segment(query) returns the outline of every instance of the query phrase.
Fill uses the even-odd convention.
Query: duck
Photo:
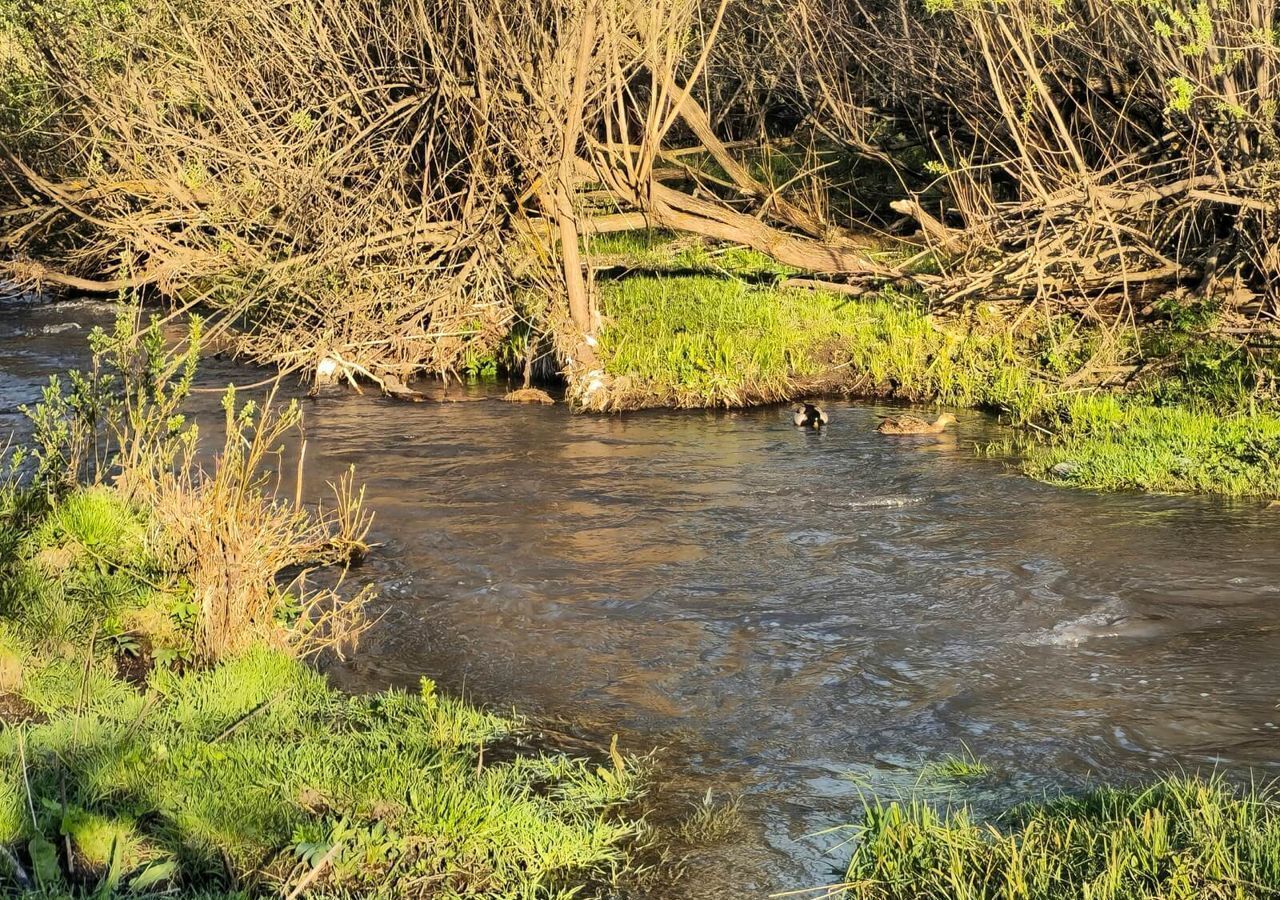
[[[877,431],[882,434],[893,435],[917,435],[942,433],[948,425],[956,423],[956,419],[951,413],[943,413],[932,422],[910,415],[906,415],[899,417],[883,417]]]
[[[796,407],[793,418],[793,422],[796,427],[819,429],[828,423],[828,416],[822,409],[812,403],[805,403]]]

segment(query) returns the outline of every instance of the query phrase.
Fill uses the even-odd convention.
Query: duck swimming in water
[[[828,423],[828,416],[822,409],[813,404],[805,403],[802,406],[798,406],[795,410],[793,421],[796,427],[819,429]]]
[[[916,416],[906,415],[899,417],[883,417],[877,431],[882,434],[893,435],[913,435],[936,434],[942,433],[948,425],[957,422],[956,418],[951,413],[942,413],[934,422],[929,422]]]

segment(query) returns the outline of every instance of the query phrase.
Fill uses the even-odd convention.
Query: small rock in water
[[[1067,479],[1072,477],[1079,473],[1081,466],[1078,462],[1072,461],[1064,461],[1056,464],[1050,468],[1049,474],[1057,478]]]
[[[81,325],[75,322],[66,322],[57,324],[45,325],[40,330],[42,334],[50,335],[62,333],[70,331],[81,330]]]
[[[318,362],[314,378],[317,386],[326,386],[336,384],[343,373],[343,368],[337,360],[330,356],[325,356]]]

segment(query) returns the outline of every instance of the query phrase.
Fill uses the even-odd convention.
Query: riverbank
[[[1013,808],[993,822],[985,822],[964,805],[947,808],[921,800],[869,803],[861,823],[852,828],[853,853],[843,882],[826,894],[863,900],[919,900],[923,898],[1035,900],[1065,897],[1114,898],[1118,900],[1202,900],[1209,897],[1260,898],[1280,894],[1280,799],[1273,785],[1239,790],[1218,777],[1171,776],[1142,788],[1098,788],[1078,795],[1036,800]]]
[[[298,424],[297,407],[224,398],[228,439],[207,472],[190,465],[197,433],[181,412],[194,370],[198,330],[179,355],[169,354],[157,330],[137,331],[126,314],[113,334],[94,334],[95,366],[51,387],[30,414],[34,433],[30,445],[8,455],[0,488],[0,829],[0,875],[11,890],[102,897],[170,892],[218,896],[329,894],[565,897],[621,879],[641,826],[625,808],[642,791],[637,764],[613,747],[596,758],[538,748],[527,724],[440,694],[426,678],[414,692],[343,696],[307,660],[350,650],[367,624],[362,613],[372,594],[344,587],[307,589],[305,571],[324,566],[340,573],[363,557],[370,520],[350,479],[338,482],[326,511],[311,510],[276,493],[269,480],[283,436]]]
[[[1017,305],[978,304],[960,313],[932,312],[922,299],[890,289],[859,296],[794,286],[793,270],[772,270],[742,250],[679,247],[663,237],[614,238],[596,251],[625,275],[603,283],[598,369],[571,373],[570,395],[584,411],[609,412],[655,407],[742,407],[832,394],[989,411],[1020,430],[1011,445],[1032,477],[1087,488],[1273,497],[1280,495],[1280,418],[1273,403],[1277,361],[1272,352],[1231,337],[1224,314],[1210,302],[1163,300],[1140,325],[1130,327]]]
[[[1119,783],[1141,782],[1152,766],[1268,772],[1274,711],[1275,541],[1269,513],[1243,504],[1049,490],[972,457],[967,438],[1002,439],[988,417],[969,419],[965,442],[893,443],[874,434],[875,410],[852,402],[827,406],[841,426],[819,437],[791,432],[782,411],[569,417],[563,409],[492,404],[394,404],[349,394],[306,401],[308,505],[355,463],[391,547],[377,549],[353,578],[381,585],[388,617],[359,647],[356,691],[396,682],[418,696],[418,672],[509,708],[570,717],[592,735],[628,727],[627,747],[663,746],[684,807],[713,786],[716,801],[741,795],[745,830],[673,892],[713,897],[727,881],[769,893],[827,884],[852,851],[838,837],[800,839],[849,820],[857,788],[832,773],[879,771],[870,786],[885,799],[908,787],[875,760],[936,758],[965,740],[1007,778],[993,790],[1011,801],[1077,788],[1098,771]],[[76,336],[39,336],[58,309],[10,315],[31,333],[10,338],[5,372],[23,376],[73,364]],[[211,362],[201,383],[257,380],[259,372]],[[193,403],[205,425],[217,403],[208,394]],[[985,810],[993,803],[981,784],[970,797]],[[485,767],[506,749],[487,743]],[[608,753],[585,755],[611,769]],[[663,895],[646,885],[630,895]]]

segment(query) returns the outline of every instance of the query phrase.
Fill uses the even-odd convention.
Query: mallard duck
[[[933,423],[910,414],[899,417],[883,417],[877,431],[882,434],[895,435],[911,435],[934,434],[942,433],[948,425],[957,422],[956,418],[949,413],[942,413]]]
[[[828,423],[828,416],[822,409],[813,404],[806,403],[796,407],[793,418],[793,422],[796,427],[819,429]]]

